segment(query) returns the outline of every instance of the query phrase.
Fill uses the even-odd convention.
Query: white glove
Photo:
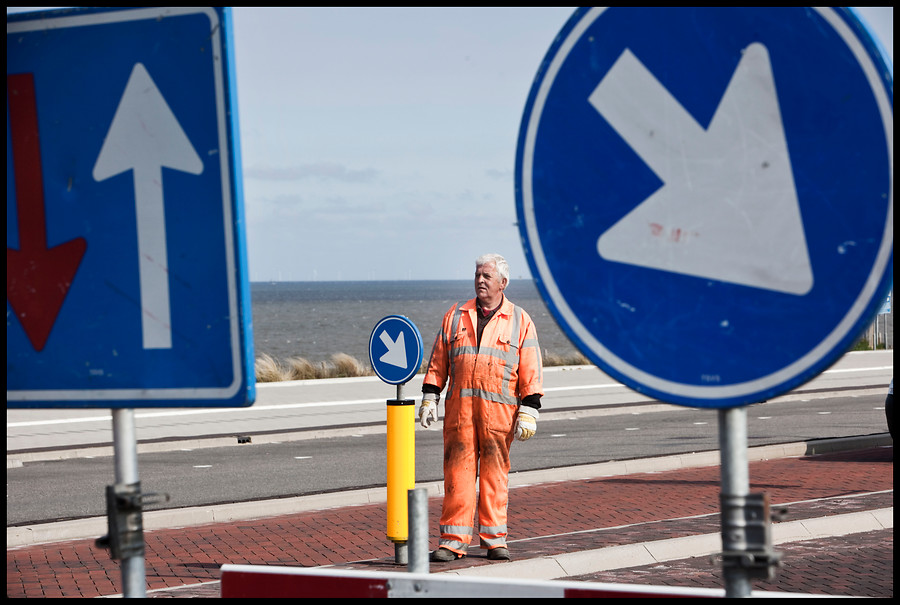
[[[419,414],[418,416],[421,426],[426,429],[430,428],[431,422],[437,422],[438,417],[437,412],[437,403],[435,400],[423,399],[419,409]]]
[[[524,411],[520,411],[517,418],[515,430],[516,432],[516,438],[520,441],[524,441],[532,437],[536,432],[536,421],[535,417]]]

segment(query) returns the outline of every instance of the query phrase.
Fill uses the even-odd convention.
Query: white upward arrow
[[[138,62],[133,69],[94,167],[93,176],[96,181],[102,181],[128,170],[133,170],[136,209],[142,315],[143,347],[147,349],[171,348],[172,344],[162,166],[197,175],[203,171],[203,163],[144,66]]]
[[[589,96],[588,100],[665,184],[600,236],[596,245],[600,255],[608,260],[799,295],[812,289],[813,277],[768,51],[762,44],[755,43],[746,48],[706,131],[627,48]]]
[[[395,342],[391,339],[386,330],[383,330],[380,335],[380,338],[387,347],[387,352],[380,357],[380,361],[404,369],[407,367],[407,359],[404,334],[401,330]]]

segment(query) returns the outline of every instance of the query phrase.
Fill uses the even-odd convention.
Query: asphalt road
[[[386,481],[386,442],[384,403],[334,405],[339,410],[328,430],[300,430],[288,420],[294,410],[317,409],[300,407],[267,411],[275,417],[268,429],[237,431],[250,437],[249,443],[238,444],[234,437],[185,441],[155,437],[141,448],[162,450],[140,452],[138,462],[143,493],[168,493],[171,501],[145,510],[278,498],[383,485]],[[526,443],[514,443],[512,452],[513,472],[718,449],[719,411],[667,405],[652,401],[619,401],[640,396],[633,393],[609,394],[618,387],[604,386],[590,370],[555,371],[548,401],[566,402],[565,411],[544,411],[535,437]],[[893,369],[893,357],[864,354],[853,356],[794,393],[747,407],[749,446],[887,432],[883,401]],[[7,526],[105,515],[104,487],[114,482],[114,461],[107,446],[75,450],[49,446],[32,448],[31,454],[44,460],[27,460],[27,453],[9,450],[13,431],[54,428],[45,440],[69,441],[65,428],[77,435],[80,422],[14,427],[7,411]],[[442,476],[440,429],[418,429],[416,433],[416,482],[438,481]],[[345,407],[372,405],[380,412],[380,421],[347,427]],[[286,400],[290,389],[328,389],[328,384],[267,387]],[[335,380],[333,402],[345,401],[351,384]],[[194,415],[195,431],[221,436],[220,427],[198,422]],[[179,433],[183,416],[171,416],[173,434]],[[593,392],[594,405],[581,401],[580,392]],[[324,426],[327,406],[320,406],[317,426]]]

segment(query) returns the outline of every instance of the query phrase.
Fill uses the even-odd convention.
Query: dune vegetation
[[[344,353],[339,353],[332,356],[329,361],[312,362],[302,357],[292,357],[285,360],[278,360],[267,354],[263,354],[255,359],[255,367],[256,381],[260,383],[300,380],[370,376],[376,375],[371,367]],[[544,351],[543,356],[544,366],[589,365],[589,360],[579,352],[568,355],[557,355]],[[424,373],[424,364],[419,373]]]
[[[285,360],[278,360],[267,354],[263,354],[256,359],[255,364],[256,381],[260,383],[267,382],[279,382],[297,380],[374,376],[374,372],[370,366],[345,353],[339,353],[332,356],[329,361],[312,362],[302,357],[292,357]],[[591,361],[578,351],[565,355],[559,355],[544,350],[542,354],[544,367],[565,366],[592,365]],[[872,350],[872,346],[864,334],[849,350],[853,351]],[[418,373],[424,373],[426,360]],[[884,344],[875,348],[884,348]]]

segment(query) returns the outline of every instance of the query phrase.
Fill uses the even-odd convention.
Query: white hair
[[[481,256],[476,259],[476,268],[488,264],[493,263],[495,266],[501,278],[502,278],[509,282],[509,267],[507,262],[503,256],[495,253],[489,253]]]

